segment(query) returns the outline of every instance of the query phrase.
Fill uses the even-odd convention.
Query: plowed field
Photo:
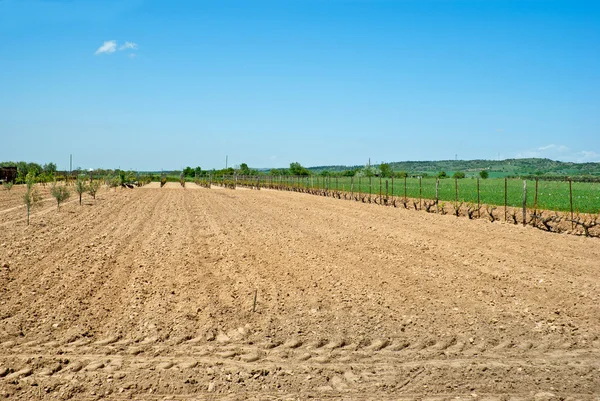
[[[17,399],[308,399],[565,399],[596,399],[600,391],[600,240],[545,232],[527,227],[436,215],[294,193],[196,188],[169,184],[164,188],[150,187],[101,192],[96,201],[86,198],[83,206],[71,201],[58,210],[49,200],[31,216],[32,226],[26,227],[18,188],[2,193],[0,216],[0,396]]]

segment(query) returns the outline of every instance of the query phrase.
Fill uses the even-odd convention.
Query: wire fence
[[[263,188],[301,192],[338,198],[425,211],[433,213],[461,215],[471,218],[487,218],[493,221],[506,221],[516,224],[531,225],[548,231],[559,232],[570,231],[588,236],[600,236],[600,182],[550,181],[541,180],[501,179],[443,179],[416,177],[395,178],[369,177],[295,176],[246,176],[228,175],[214,176],[210,175],[203,186],[218,185],[234,189],[239,186],[255,189]]]

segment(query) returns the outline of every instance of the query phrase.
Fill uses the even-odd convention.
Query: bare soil
[[[28,228],[18,203],[2,193],[0,216],[0,396],[12,399],[200,399],[490,399],[597,399],[600,389],[600,243],[599,239],[544,232],[530,227],[438,215],[289,192],[238,190],[211,190],[169,183],[165,188],[149,187],[103,191],[96,201],[86,198],[83,207],[72,201],[57,211],[54,203],[45,204],[33,214]]]

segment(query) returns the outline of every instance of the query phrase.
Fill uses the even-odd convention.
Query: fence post
[[[406,203],[407,200],[407,176],[405,176],[404,179],[404,199]]]
[[[370,176],[369,179],[369,203],[371,202],[372,186],[372,176]]]
[[[522,209],[523,225],[525,228],[526,224],[526,211],[527,191],[527,182],[528,181],[524,180],[523,189],[523,204]]]
[[[478,177],[477,180],[477,193],[478,211],[478,218],[480,218],[480,182]]]
[[[535,186],[534,203],[534,207],[533,224],[534,228],[537,224],[537,213],[538,193],[538,178],[536,178],[535,181]]]
[[[572,181],[570,177],[569,180],[569,185],[570,201],[570,205],[571,223],[572,229],[574,229],[574,223],[573,218],[574,220],[573,211],[573,204],[572,185]]]
[[[392,203],[395,203],[394,198],[394,178],[392,174],[391,181],[391,191],[392,199]]]
[[[439,188],[439,178],[437,178],[436,181],[436,188],[435,197],[436,213],[439,214],[438,198]]]
[[[387,206],[388,203],[389,194],[388,187],[388,180],[386,180],[386,186],[385,184],[386,190],[386,195],[385,202]]]
[[[422,210],[422,176],[419,176],[419,210]]]
[[[382,204],[382,178],[380,175],[379,191],[379,200],[380,202],[378,203]]]
[[[507,177],[505,177],[504,188],[504,207],[505,223],[507,220]]]
[[[351,201],[354,197],[353,196],[353,191],[354,185],[353,181],[354,177],[352,175],[351,180]]]

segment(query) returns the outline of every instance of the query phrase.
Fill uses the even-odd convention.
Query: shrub
[[[483,179],[487,179],[489,176],[489,175],[488,171],[484,170],[483,170],[479,172],[480,177]]]
[[[57,203],[57,208],[59,211],[60,205],[60,204],[67,200],[70,196],[70,192],[66,185],[59,185],[55,182],[54,182],[51,188],[51,192],[52,196],[56,199]]]
[[[440,171],[437,176],[438,178],[442,178],[442,179],[447,177],[447,173],[444,171]]]
[[[5,190],[10,191],[12,189],[13,185],[13,183],[9,181],[2,184],[2,185]]]
[[[87,185],[84,177],[78,176],[75,185],[75,189],[77,193],[79,196],[79,201],[80,207],[82,204],[82,194],[87,191]]]
[[[97,193],[100,187],[100,182],[98,181],[92,181],[89,185],[87,189],[87,191],[91,197],[95,200],[96,196]]]
[[[22,196],[26,207],[27,213],[27,225],[31,224],[30,223],[30,213],[31,209],[41,202],[41,196],[37,190],[34,186],[34,178],[32,174],[27,174],[26,179],[26,193]]]
[[[458,171],[453,174],[453,178],[457,179],[461,179],[465,178],[465,173],[463,172]]]
[[[109,184],[110,188],[115,188],[115,189],[121,185],[121,178],[117,176],[110,179]]]

